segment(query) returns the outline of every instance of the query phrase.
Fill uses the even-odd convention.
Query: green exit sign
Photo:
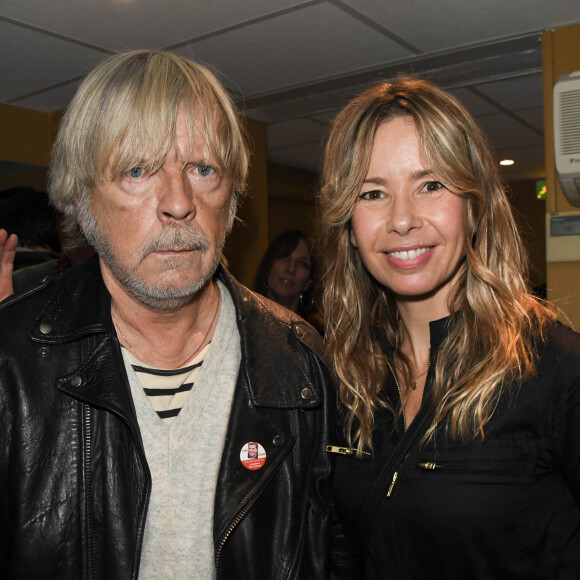
[[[541,200],[545,200],[546,198],[546,180],[544,179],[542,180],[537,180],[536,183],[536,193],[537,199]]]

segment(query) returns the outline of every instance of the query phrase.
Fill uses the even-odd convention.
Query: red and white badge
[[[258,470],[264,466],[266,459],[266,452],[262,445],[256,442],[247,442],[242,448],[240,454],[240,459],[245,468],[249,470]]]

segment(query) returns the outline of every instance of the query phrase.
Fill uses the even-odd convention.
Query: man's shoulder
[[[0,327],[5,328],[9,324],[12,329],[27,327],[38,322],[43,317],[73,320],[77,318],[80,310],[92,310],[95,304],[99,286],[100,274],[98,263],[93,262],[81,264],[70,269],[61,276],[51,273],[24,290],[13,294],[0,303]]]
[[[240,322],[250,334],[258,332],[266,336],[271,335],[273,339],[276,336],[292,334],[322,360],[326,357],[323,339],[315,328],[297,314],[267,298],[248,289],[229,274],[225,269],[221,269],[220,277],[232,294]]]

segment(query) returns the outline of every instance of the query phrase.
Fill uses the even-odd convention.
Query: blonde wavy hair
[[[78,89],[60,125],[52,155],[49,179],[49,193],[52,204],[64,214],[67,233],[77,237],[72,244],[83,242],[78,226],[78,202],[101,181],[118,178],[132,168],[139,166],[152,173],[161,167],[174,142],[178,109],[182,106],[193,149],[194,128],[199,129],[209,153],[218,164],[223,176],[232,182],[232,195],[228,227],[233,223],[238,198],[244,191],[248,168],[248,151],[233,102],[213,73],[198,63],[168,52],[148,50],[138,50],[117,54],[106,60],[89,74]]]
[[[354,206],[367,173],[374,136],[379,125],[395,117],[408,116],[414,121],[426,159],[436,179],[460,192],[467,199],[466,257],[461,277],[451,293],[449,333],[441,346],[436,364],[432,399],[434,418],[425,438],[430,438],[441,425],[452,438],[484,436],[484,428],[511,379],[522,379],[535,373],[534,343],[543,337],[545,327],[556,319],[554,310],[530,294],[527,282],[527,259],[504,188],[501,184],[494,159],[479,128],[466,110],[454,97],[428,81],[400,77],[392,82],[372,87],[350,102],[335,120],[326,147],[320,199],[320,244],[325,250],[322,287],[328,345],[346,412],[346,429],[351,445],[356,445],[359,453],[372,448],[373,419],[378,409],[385,407],[396,413],[380,396],[387,374],[387,364],[378,340],[378,333],[384,332],[400,357],[399,317],[392,295],[367,272],[356,249],[350,242],[350,223]]]

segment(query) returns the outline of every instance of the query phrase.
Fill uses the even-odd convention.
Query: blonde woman
[[[402,79],[372,87],[350,103],[336,119],[327,146],[321,196],[321,244],[327,256],[323,281],[328,343],[344,407],[344,440],[328,448],[337,457],[333,499],[344,536],[337,535],[335,557],[338,577],[403,579],[578,578],[580,567],[580,336],[556,321],[554,310],[530,294],[526,277],[526,258],[508,201],[482,134],[466,110],[449,94],[424,80]],[[344,558],[354,552],[354,564]]]

